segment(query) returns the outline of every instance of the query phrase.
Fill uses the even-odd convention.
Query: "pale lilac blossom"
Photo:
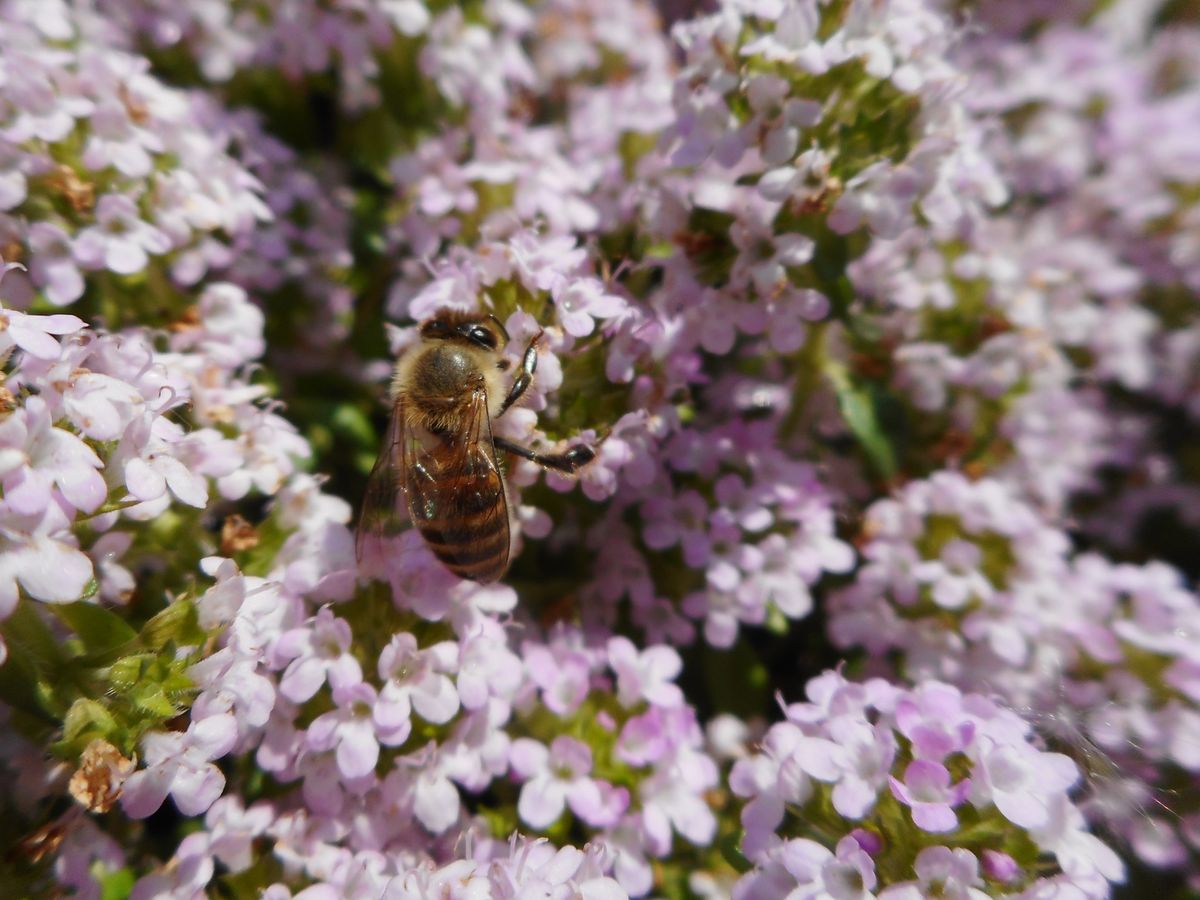
[[[608,642],[608,662],[617,675],[618,700],[628,707],[642,700],[658,706],[669,707],[680,706],[683,702],[683,696],[678,686],[672,683],[682,669],[682,662],[676,652],[670,647],[658,646],[650,647],[639,653],[636,647],[625,638],[615,637]]]
[[[35,600],[58,603],[71,602],[80,599],[93,575],[93,565],[90,559],[76,547],[74,536],[68,531],[69,516],[59,504],[53,504],[33,516],[17,513],[6,500],[0,503],[0,619],[7,619],[15,609],[21,589]]]
[[[401,743],[411,729],[410,717],[413,710],[425,720],[437,724],[448,722],[459,710],[459,695],[447,672],[454,671],[459,648],[450,641],[420,651],[413,635],[404,633],[395,635],[379,656],[378,673],[383,685],[373,711],[374,721],[381,734],[387,734],[390,743]]]
[[[233,748],[237,732],[232,716],[218,715],[193,723],[186,732],[156,732],[148,734],[144,740],[144,766],[126,780],[123,787],[122,807],[132,818],[144,818],[155,812],[169,794],[184,815],[198,815],[208,810],[221,794],[225,785],[225,777],[211,761],[227,754]]]
[[[95,511],[105,499],[107,491],[99,470],[104,465],[93,449],[72,433],[53,426],[50,411],[42,397],[30,397],[22,407],[0,422],[0,473],[8,506],[20,515],[37,515],[51,506],[53,490],[76,509],[88,513]]]
[[[369,684],[359,682],[335,687],[332,693],[337,709],[320,715],[308,726],[306,740],[308,749],[319,752],[335,750],[339,772],[348,779],[361,778],[374,770],[379,758],[381,739],[390,743],[402,743],[408,734],[407,728],[398,734],[394,729],[377,728],[373,720],[377,691]]]
[[[591,824],[599,824],[606,816],[599,786],[589,775],[592,768],[592,755],[589,746],[572,738],[560,736],[548,746],[523,738],[514,741],[510,752],[513,771],[523,782],[517,809],[523,821],[536,829],[544,829],[554,823],[568,806],[574,815]]]
[[[16,310],[6,310],[0,307],[0,357],[10,352],[15,347],[39,359],[56,360],[62,352],[57,336],[73,334],[84,326],[83,321],[74,315],[59,314],[47,316],[26,314]]]
[[[80,232],[75,241],[75,255],[88,268],[107,268],[118,274],[128,275],[143,270],[149,262],[150,254],[161,255],[170,250],[170,241],[163,232],[141,219],[136,205],[132,199],[122,194],[106,194],[98,199],[96,209],[97,224]]]
[[[289,700],[300,703],[310,699],[327,680],[333,689],[348,688],[362,681],[362,667],[350,652],[352,636],[348,621],[335,617],[330,607],[322,607],[311,621],[300,627],[291,629],[278,636],[271,649],[271,655],[279,667],[286,667],[280,680],[280,691]]]

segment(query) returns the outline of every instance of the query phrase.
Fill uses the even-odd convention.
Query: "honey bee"
[[[501,352],[510,337],[496,316],[444,310],[420,325],[418,343],[404,354],[397,363],[391,389],[393,407],[384,445],[370,474],[355,541],[360,560],[365,538],[399,532],[403,522],[399,501],[404,494],[408,515],[435,556],[456,576],[484,584],[498,580],[509,567],[510,525],[504,480],[496,451],[504,451],[566,474],[574,474],[596,456],[587,445],[576,445],[560,453],[542,454],[492,434],[491,421],[503,415],[523,395],[534,379],[540,330],[529,342],[512,383],[505,390],[504,375],[511,363]]]

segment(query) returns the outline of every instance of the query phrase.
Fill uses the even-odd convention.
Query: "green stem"
[[[815,393],[822,379],[822,374],[827,366],[825,339],[828,326],[828,322],[821,322],[811,326],[804,344],[795,356],[796,379],[794,383],[792,403],[779,428],[780,437],[786,442],[795,437],[803,423],[809,401]]]

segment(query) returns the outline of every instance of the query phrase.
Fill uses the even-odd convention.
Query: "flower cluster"
[[[143,743],[143,766],[125,780],[121,802],[126,814],[139,818],[154,812],[169,795],[184,814],[206,813],[206,829],[183,842],[169,867],[140,881],[134,893],[203,884],[218,861],[238,872],[251,867],[245,844],[255,837],[274,838],[274,856],[313,879],[357,896],[380,879],[417,882],[471,872],[455,864],[439,875],[444,859],[427,842],[481,841],[478,861],[504,854],[504,844],[487,838],[489,817],[510,817],[509,826],[560,834],[565,813],[589,833],[592,847],[585,870],[609,888],[641,896],[653,884],[649,859],[671,853],[674,832],[698,847],[713,841],[717,821],[702,795],[717,784],[717,766],[704,752],[697,719],[672,680],[681,668],[679,656],[666,646],[639,650],[624,637],[590,648],[577,635],[559,631],[548,643],[525,642],[519,656],[507,647],[506,632],[486,616],[467,617],[456,626],[457,636],[422,646],[411,631],[394,634],[367,668],[373,638],[324,606],[302,620],[303,596],[330,596],[343,581],[334,570],[315,585],[295,584],[284,570],[263,579],[242,575],[230,559],[204,562],[217,582],[196,602],[202,627],[223,627],[222,647],[189,669],[198,689],[188,732],[150,733]],[[282,785],[296,784],[291,794],[246,810],[221,793],[225,778],[212,762],[236,749]],[[476,802],[469,814],[459,794],[479,795],[506,775],[520,789],[509,803]],[[320,521],[319,510],[310,508],[294,541]],[[337,505],[324,518],[336,530]]]
[[[162,311],[157,278],[168,277],[164,257],[220,234],[243,234],[268,214],[259,182],[230,153],[231,134],[220,126],[222,113],[207,95],[171,88],[152,75],[146,60],[101,42],[80,41],[66,49],[58,43],[85,27],[86,19],[74,24],[64,9],[37,15],[8,14],[4,30],[0,82],[6,86],[0,112],[0,159],[4,159],[4,189],[0,196],[0,246],[7,261],[24,263],[28,271],[6,278],[2,298],[11,305],[27,306],[35,291],[55,307],[77,303],[90,285],[91,303],[113,325],[183,313],[178,301]]]
[[[0,428],[3,468],[6,556],[12,561],[3,588],[5,618],[17,603],[17,584],[35,600],[68,603],[93,592],[107,602],[130,603],[136,587],[127,556],[139,557],[150,548],[133,548],[136,524],[161,519],[173,504],[202,510],[209,502],[211,478],[220,497],[237,501],[254,488],[268,494],[276,492],[309,450],[290,424],[260,402],[264,391],[242,378],[241,369],[262,351],[261,314],[233,284],[213,284],[199,296],[194,321],[171,338],[168,349],[158,350],[147,331],[133,329],[120,333],[95,333],[74,315],[35,315],[0,309],[15,363],[5,375],[8,409]],[[186,431],[174,417],[187,404],[193,428]],[[85,556],[79,549],[80,538],[91,544]]]
[[[1003,699],[1041,723],[1047,737],[1077,757],[1097,782],[1097,793],[1083,811],[1123,833],[1143,858],[1157,865],[1182,864],[1197,851],[1186,824],[1145,811],[1153,796],[1165,803],[1174,783],[1200,769],[1195,750],[1200,718],[1200,700],[1190,676],[1200,660],[1187,636],[1200,629],[1200,599],[1184,587],[1177,572],[1159,562],[1145,566],[1116,565],[1095,554],[1068,555],[1068,536],[1050,527],[1005,484],[941,473],[873,506],[868,512],[864,560],[853,584],[831,597],[831,637],[842,646],[861,645],[875,658],[898,658],[906,676],[914,680],[941,679]],[[1190,798],[1175,806],[1175,815],[1192,816]]]
[[[95,6],[117,38],[133,44],[145,43],[152,52],[162,52],[181,45],[205,79],[224,83],[249,70],[259,69],[291,81],[335,71],[340,85],[340,101],[353,111],[380,103],[377,81],[390,75],[389,68],[404,65],[403,51],[412,49],[402,41],[424,33],[430,25],[431,14],[423,0],[395,0],[339,4],[331,8],[311,0],[295,3],[204,2],[182,6],[161,0],[102,0]]]
[[[1200,378],[1200,35],[1185,3],[991,1],[970,12],[942,0],[722,0],[712,4],[385,0],[0,0],[0,829],[14,837],[0,879],[19,893],[135,898],[682,897],[1108,897],[1118,883],[1197,885],[1200,748],[1197,419]],[[443,309],[488,316],[508,340],[493,360],[507,381],[536,347],[535,379],[487,433],[540,454],[588,445],[595,457],[571,477],[497,447],[511,535],[508,571],[486,586],[456,579],[413,528],[356,543],[352,520],[387,430],[386,379],[396,359],[430,341],[419,324]],[[416,435],[461,447],[462,434]]]
[[[928,896],[935,891],[962,896],[1067,894],[1084,897],[1108,897],[1109,882],[1123,880],[1123,865],[1112,850],[1085,830],[1083,817],[1067,795],[1081,774],[1069,757],[1039,750],[1031,743],[1029,724],[980,695],[967,694],[935,680],[908,691],[877,679],[857,684],[828,672],[808,683],[808,702],[785,706],[785,720],[771,727],[763,741],[763,752],[737,761],[730,776],[730,788],[749,801],[742,812],[743,850],[756,867],[735,888],[734,897],[784,896],[798,890],[815,896],[901,898]],[[1053,874],[1044,874],[1047,858]]]

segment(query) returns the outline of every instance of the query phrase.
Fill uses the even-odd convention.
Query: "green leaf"
[[[625,131],[618,137],[618,150],[622,163],[622,168],[626,178],[632,180],[635,176],[638,161],[655,149],[658,141],[657,135],[645,132]]]
[[[114,662],[108,672],[108,680],[116,691],[128,691],[138,684],[149,663],[153,658],[147,654],[138,654],[123,657]]]
[[[89,661],[101,661],[104,656],[112,657],[113,652],[136,640],[138,634],[123,619],[107,608],[95,604],[80,601],[74,603],[55,605],[49,608],[77,635],[89,657]]]
[[[42,605],[22,598],[11,617],[0,626],[0,632],[8,649],[8,659],[0,668],[0,699],[17,709],[43,721],[56,717],[45,688],[45,682],[67,667],[68,661],[60,646],[44,622],[39,611]]]
[[[844,366],[838,362],[826,361],[825,372],[835,392],[841,413],[848,427],[880,475],[886,479],[891,479],[897,470],[894,450],[880,422],[877,400],[870,387],[855,383]]]
[[[370,419],[361,408],[351,403],[339,403],[334,407],[330,422],[332,427],[346,435],[359,445],[370,448],[376,446],[377,439]]]
[[[161,686],[153,685],[135,693],[131,699],[135,707],[138,711],[165,719],[172,717],[179,712],[178,707],[169,700]]]
[[[10,649],[10,654],[21,654],[39,674],[52,673],[67,663],[67,656],[39,613],[47,604],[38,604],[23,597],[14,613],[0,628]]]
[[[724,860],[739,874],[744,874],[752,869],[753,865],[742,853],[740,849],[740,834],[735,832],[727,835],[719,841],[719,849]]]
[[[103,703],[89,698],[80,698],[73,703],[63,720],[62,738],[50,744],[49,749],[58,759],[76,760],[94,739],[103,739],[117,746],[124,752],[132,751],[128,732],[124,727]]]
[[[106,873],[98,872],[94,866],[92,875],[97,878],[101,889],[100,900],[126,900],[131,894],[136,881],[135,875],[131,869],[125,868]]]
[[[764,627],[769,631],[774,634],[782,636],[787,634],[789,627],[789,621],[784,613],[772,603],[768,608],[766,621],[764,623]]]
[[[88,698],[80,698],[74,702],[68,711],[63,724],[64,737],[69,741],[78,738],[91,730],[107,736],[117,728],[117,722],[102,703]]]
[[[141,640],[148,649],[159,650],[170,642],[185,646],[197,644],[205,639],[205,633],[199,628],[195,605],[190,599],[180,598],[172,603],[145,623],[141,632]]]

